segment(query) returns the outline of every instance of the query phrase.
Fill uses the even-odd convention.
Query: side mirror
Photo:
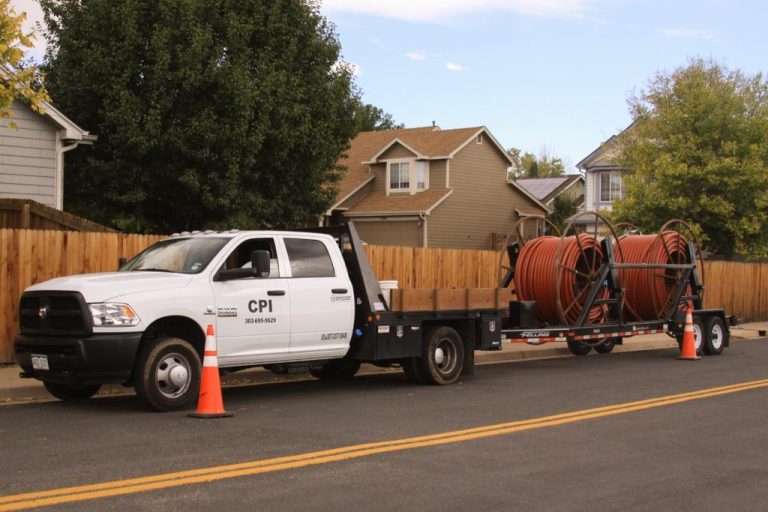
[[[251,265],[255,276],[265,278],[270,276],[270,255],[269,251],[263,250],[256,250],[251,253]]]

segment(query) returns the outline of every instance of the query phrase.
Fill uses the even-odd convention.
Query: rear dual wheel
[[[460,377],[464,362],[464,347],[462,338],[453,328],[445,326],[431,328],[425,335],[422,342],[422,353],[420,357],[410,358],[401,361],[401,365],[409,382],[424,383],[439,385],[447,385],[455,383]]]

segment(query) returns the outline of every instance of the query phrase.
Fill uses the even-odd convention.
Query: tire
[[[696,354],[700,356],[703,352],[704,348],[704,339],[707,336],[704,336],[705,330],[702,320],[697,317],[693,317],[693,326]],[[680,350],[682,351],[684,333],[682,333],[676,337]]]
[[[705,323],[704,331],[703,350],[706,355],[717,355],[721,354],[725,346],[729,340],[729,332],[722,319],[716,316],[712,316]]]
[[[598,353],[602,354],[606,354],[611,352],[614,348],[616,344],[617,338],[607,338],[600,343],[593,345],[594,350]]]
[[[416,359],[416,363],[419,367],[426,383],[438,385],[449,385],[455,383],[461,375],[464,359],[464,351],[462,338],[453,328],[443,326],[433,328],[427,332],[422,345],[422,357]]]
[[[64,401],[82,401],[90,398],[97,393],[101,386],[100,384],[77,386],[73,386],[69,384],[49,382],[44,382],[43,384],[48,392],[55,397]]]
[[[140,350],[134,373],[134,387],[141,402],[148,407],[157,411],[166,411],[184,409],[192,407],[198,397],[201,378],[201,363],[199,354],[187,341],[177,338],[164,338],[147,345]]]
[[[422,371],[420,364],[419,358],[408,358],[401,361],[401,366],[405,374],[408,381],[415,384],[426,384],[427,380]]]
[[[310,369],[310,374],[315,377],[322,380],[348,380],[353,378],[359,370],[361,365],[360,361],[348,360],[336,360],[326,363],[323,367]]]
[[[573,355],[580,356],[587,355],[590,351],[592,347],[589,344],[569,338],[568,337],[567,344],[569,349]]]

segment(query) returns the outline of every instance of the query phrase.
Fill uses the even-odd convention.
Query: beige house
[[[445,130],[433,126],[429,127],[383,131],[361,132],[352,141],[347,155],[339,163],[348,169],[339,186],[336,203],[326,212],[324,222],[330,224],[353,219],[363,240],[369,244],[482,249],[490,249],[494,239],[507,233],[518,219],[527,215],[544,215],[549,212],[545,205],[516,183],[507,181],[507,171],[512,162],[504,149],[485,127],[479,127]]]
[[[64,154],[82,144],[92,144],[97,138],[79,127],[50,104],[42,103],[43,115],[37,114],[21,102],[14,101],[10,109],[11,117],[0,117],[0,198],[25,200],[29,199],[59,210],[63,209]],[[10,127],[9,123],[15,124],[16,128]]]

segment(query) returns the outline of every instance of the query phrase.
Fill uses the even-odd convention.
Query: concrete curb
[[[0,366],[0,406],[57,401],[45,389],[41,381],[19,378],[19,369],[16,365]],[[502,350],[491,352],[476,352],[476,365],[500,364],[551,358],[572,357],[565,343],[553,343],[536,346],[521,344],[504,344]],[[315,380],[307,374],[283,375],[279,376],[260,368],[222,375],[222,387],[227,388]],[[623,345],[617,345],[613,352],[618,353],[677,348],[677,341],[663,334],[638,336],[626,339]],[[133,389],[119,385],[107,385],[102,388],[95,398],[134,395]],[[757,339],[762,329],[742,329],[732,328],[731,333],[731,341],[736,342]],[[381,368],[371,365],[364,365],[359,375],[400,372],[399,368]],[[601,356],[592,352],[587,357]]]

